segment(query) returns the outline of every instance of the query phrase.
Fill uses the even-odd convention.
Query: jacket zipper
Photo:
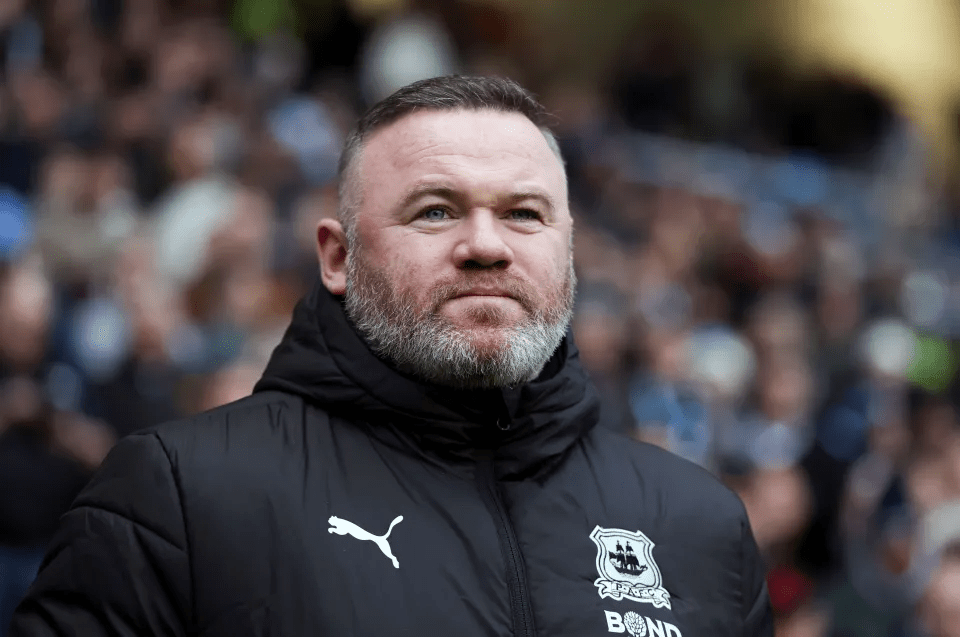
[[[492,451],[485,450],[479,458],[478,473],[481,494],[493,516],[502,552],[507,564],[507,575],[514,634],[520,637],[536,637],[536,632],[533,614],[522,556],[514,529],[508,518],[505,507],[499,492],[493,467]]]

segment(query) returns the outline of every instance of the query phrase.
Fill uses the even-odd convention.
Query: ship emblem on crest
[[[640,530],[634,532],[618,529],[606,529],[596,525],[589,537],[597,546],[596,566],[599,576],[593,583],[598,587],[600,598],[608,597],[614,600],[629,599],[653,604],[657,608],[671,608],[669,593],[663,588],[661,574],[652,556],[654,545]]]

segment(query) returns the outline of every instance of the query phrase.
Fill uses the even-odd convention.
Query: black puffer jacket
[[[14,620],[13,636],[194,635],[231,637],[410,636],[595,636],[617,633],[655,637],[736,637],[773,634],[763,571],[741,502],[706,472],[667,453],[596,427],[597,401],[568,338],[538,380],[514,391],[461,392],[419,384],[376,358],[348,323],[338,300],[319,286],[296,309],[293,323],[252,396],[217,410],[130,436],[121,441],[65,518],[38,578]]]

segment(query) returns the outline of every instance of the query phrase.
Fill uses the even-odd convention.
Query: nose
[[[484,211],[470,213],[461,225],[461,235],[458,239],[454,252],[454,256],[457,267],[467,269],[478,269],[495,268],[504,269],[509,266],[513,259],[513,253],[503,235],[507,230],[499,225],[498,221],[492,213]]]

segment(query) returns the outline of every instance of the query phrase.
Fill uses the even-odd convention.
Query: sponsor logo
[[[656,608],[670,608],[670,597],[668,592],[663,588],[661,574],[652,556],[654,545],[640,530],[633,532],[620,529],[605,529],[597,525],[589,537],[597,546],[596,566],[599,576],[594,582],[602,599],[608,597],[614,600],[630,599],[635,601],[651,603]]]
[[[628,612],[623,615],[613,611],[604,611],[606,618],[609,633],[627,633],[633,637],[682,637],[680,630],[674,625],[667,622],[640,615],[632,611]]]
[[[397,558],[393,556],[390,545],[387,540],[395,525],[403,520],[403,516],[397,516],[390,525],[386,533],[380,536],[374,535],[363,529],[351,522],[335,516],[331,516],[327,522],[332,526],[328,530],[329,533],[334,533],[342,536],[349,535],[359,540],[365,540],[373,542],[392,563],[395,568],[399,568],[399,564]]]

